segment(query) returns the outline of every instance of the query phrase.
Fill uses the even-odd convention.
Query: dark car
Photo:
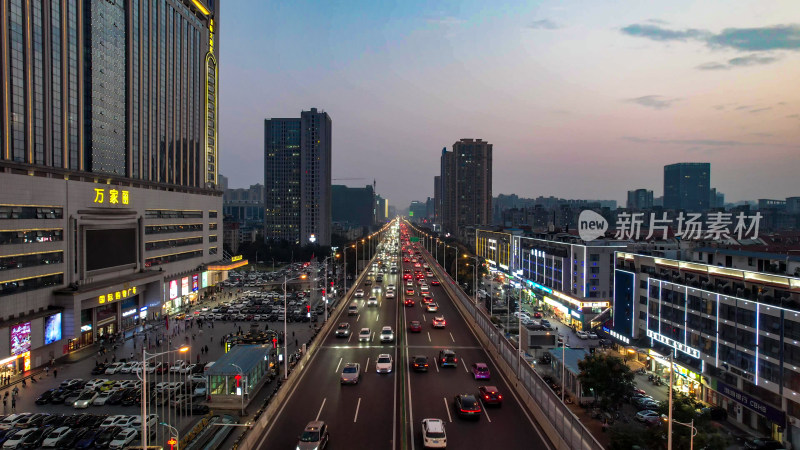
[[[438,362],[440,367],[457,367],[458,359],[455,352],[449,349],[442,349],[439,353]]]
[[[94,447],[100,448],[107,447],[114,439],[123,429],[122,427],[118,426],[110,426],[102,430],[96,437],[94,441]]]
[[[120,403],[123,406],[132,406],[139,403],[141,398],[141,392],[139,389],[131,388],[132,389],[127,389]]]
[[[118,389],[117,391],[110,395],[106,401],[106,405],[116,405],[120,404],[127,393],[129,389]]]
[[[100,363],[94,367],[91,372],[92,375],[98,375],[105,374],[105,371],[108,366],[109,365],[104,363]]]
[[[52,404],[63,404],[66,397],[73,391],[66,389],[57,389],[50,395],[49,402]]]
[[[80,428],[76,429],[72,429],[67,433],[56,441],[56,448],[64,449],[68,449],[74,447],[77,442],[85,435],[91,430],[88,428]]]
[[[54,393],[56,393],[58,390],[54,388],[46,391],[41,394],[34,402],[38,405],[43,405],[49,403]]]
[[[428,361],[428,357],[424,355],[416,355],[411,358],[411,366],[414,371],[423,372],[427,372],[429,366]]]
[[[786,446],[780,442],[774,440],[761,438],[754,438],[746,441],[745,444],[745,448],[749,449],[764,450],[782,450],[786,449]]]
[[[49,415],[42,420],[39,426],[44,426],[59,427],[63,425],[66,419],[66,416],[59,414],[52,414],[54,415]]]
[[[191,414],[194,415],[203,415],[208,413],[210,409],[207,405],[197,403],[193,403],[191,409]]]
[[[482,401],[486,405],[502,405],[503,398],[496,386],[490,386],[479,386],[479,395]]]
[[[19,446],[16,448],[34,449],[40,447],[46,435],[55,430],[55,427],[46,426],[35,429],[34,432],[30,433],[25,439],[21,441]]]
[[[728,415],[727,411],[723,408],[718,406],[711,407],[706,407],[701,409],[700,414],[708,417],[713,420],[719,421],[726,420]]]
[[[470,418],[479,419],[482,411],[480,403],[474,395],[470,394],[459,394],[454,397],[453,406],[456,413],[463,418]]]
[[[80,439],[79,438],[73,446],[77,449],[89,449],[93,447],[99,434],[100,434],[101,430],[97,429],[90,429],[82,435]]]

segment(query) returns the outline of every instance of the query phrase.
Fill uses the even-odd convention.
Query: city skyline
[[[463,138],[480,138],[495,144],[495,195],[515,193],[524,197],[613,198],[623,205],[628,189],[647,188],[662,196],[662,166],[679,162],[711,162],[711,183],[731,201],[795,196],[792,179],[800,135],[800,96],[790,83],[799,76],[800,26],[785,22],[793,7],[791,2],[682,2],[666,5],[615,5],[590,3],[572,6],[543,1],[533,5],[511,2],[482,7],[477,3],[449,3],[430,8],[417,2],[399,4],[319,5],[301,2],[278,6],[245,1],[229,3],[221,28],[227,56],[220,66],[224,94],[221,104],[222,173],[234,174],[232,188],[261,181],[261,120],[312,107],[322,108],[338,118],[333,141],[333,178],[363,177],[377,180],[377,192],[399,207],[433,195],[430,179],[437,174],[439,150]],[[251,49],[261,49],[256,59]]]

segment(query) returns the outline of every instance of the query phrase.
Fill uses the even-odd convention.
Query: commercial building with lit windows
[[[728,419],[776,439],[792,443],[795,448],[800,444],[800,279],[793,270],[800,265],[800,258],[793,256],[697,247],[685,261],[635,253],[620,252],[616,254],[613,325],[609,332],[617,341],[647,356],[643,359],[658,375],[669,376],[669,355],[672,354],[677,389],[695,396],[707,404],[721,406],[728,411]],[[754,268],[771,259],[782,263],[784,270],[759,271]]]
[[[217,263],[222,260],[222,192],[217,189],[217,50],[214,2],[199,0],[141,0],[128,2],[97,0],[36,1],[0,0],[0,234],[0,366],[15,371],[37,366],[130,327],[145,318],[153,319],[184,307],[224,278],[226,266]]]
[[[516,233],[477,229],[476,253],[486,261],[489,267],[509,278],[512,286],[520,289],[523,294],[534,298],[561,321],[577,330],[588,330],[598,326],[602,320],[608,320],[613,296],[612,272],[614,253],[627,245],[623,242],[597,240],[587,244],[576,236],[565,233],[535,233],[530,236],[523,235],[520,230]]]

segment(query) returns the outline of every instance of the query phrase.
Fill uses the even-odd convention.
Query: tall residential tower
[[[492,214],[492,145],[480,139],[462,139],[453,144],[453,149],[450,153],[446,149],[442,149],[440,178],[441,186],[441,219],[444,231],[459,236],[466,226],[483,225],[490,225]]]
[[[710,163],[678,163],[664,166],[664,196],[663,205],[665,209],[682,210],[696,212],[700,212],[709,208],[710,183]]]

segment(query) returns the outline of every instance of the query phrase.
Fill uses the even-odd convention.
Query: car
[[[359,311],[358,304],[354,302],[349,305],[348,306],[348,316],[358,315]]]
[[[440,367],[457,367],[458,358],[457,358],[456,354],[453,350],[447,349],[442,349],[439,353],[438,361]]]
[[[45,438],[42,443],[42,447],[47,448],[54,448],[58,446],[60,440],[65,439],[70,434],[74,434],[74,431],[69,427],[65,426],[61,426],[52,430]]]
[[[116,362],[111,364],[106,368],[106,369],[104,373],[107,374],[115,374],[119,372],[120,370],[124,365],[124,363],[120,362]]]
[[[478,387],[479,392],[479,396],[482,402],[486,405],[495,405],[500,406],[502,405],[503,397],[496,386],[488,385]]]
[[[409,327],[409,331],[412,332],[421,332],[421,322],[415,320],[410,322]]]
[[[122,423],[126,421],[128,416],[124,415],[113,415],[106,417],[103,421],[99,426],[100,428],[104,428],[113,426],[117,426]]]
[[[543,317],[543,313],[540,311],[534,311],[533,316],[533,318],[536,318],[541,319]]]
[[[640,409],[647,410],[656,410],[661,406],[661,402],[657,401],[658,400],[646,399],[648,400],[643,400],[637,403]]]
[[[297,450],[319,450],[327,448],[330,439],[327,424],[323,421],[314,420],[308,423],[299,437],[296,447]]]
[[[578,331],[577,330],[576,335],[579,339],[584,340],[588,339],[588,333],[584,331]]]
[[[660,418],[660,414],[658,412],[651,410],[643,410],[635,413],[635,420],[645,423],[657,423]]]
[[[423,372],[427,372],[429,366],[428,361],[428,357],[424,355],[416,355],[411,357],[410,366],[414,371]]]
[[[132,361],[124,363],[121,367],[120,366],[119,372],[124,374],[131,373],[132,370],[137,363]]]
[[[206,376],[200,373],[195,373],[190,376],[188,380],[192,383],[205,383],[206,381]]]
[[[745,441],[745,449],[768,450],[782,450],[786,448],[782,443],[771,439],[757,438],[752,438]]]
[[[423,448],[446,448],[447,442],[446,434],[443,420],[436,418],[427,418],[422,420],[422,432]]]
[[[392,357],[388,354],[379,354],[376,363],[376,373],[391,373],[393,368],[393,362]]]
[[[548,328],[552,328],[552,326],[548,319],[542,319],[540,322],[542,326]]]
[[[358,298],[363,298],[364,296],[364,290],[359,288],[359,289],[356,290],[354,296]]]
[[[100,434],[103,429],[89,429],[75,443],[74,446],[77,449],[89,449],[93,447],[95,441]]]
[[[429,291],[429,287],[426,283],[422,283],[420,286],[420,291],[424,293]]]
[[[408,287],[406,290],[406,294],[407,296],[411,296],[415,295],[416,292],[414,288],[412,287]]]
[[[338,326],[335,332],[335,336],[338,337],[348,337],[351,335],[351,331],[350,324],[345,322],[341,322]]]
[[[433,297],[431,296],[425,295],[420,302],[420,304],[422,307],[426,307],[430,304],[433,303]]]
[[[394,334],[392,328],[389,326],[384,326],[381,331],[380,336],[380,340],[382,343],[387,342],[393,342],[394,340]]]
[[[3,449],[12,449],[23,448],[23,442],[30,436],[38,431],[34,429],[31,428],[27,429],[22,429],[15,433],[3,443]]]
[[[370,296],[367,302],[367,306],[378,306],[378,302],[376,297],[374,296]]]
[[[430,281],[431,285],[435,286],[439,286],[441,284],[439,280],[438,279],[434,279]]]
[[[33,413],[20,413],[16,414],[12,414],[7,416],[0,421],[0,430],[7,430],[15,427],[21,421],[28,418]]]
[[[359,342],[369,342],[371,338],[371,331],[370,329],[365,327],[360,330],[359,335]]]
[[[54,393],[55,393],[59,390],[53,388],[43,392],[34,402],[38,405],[43,405],[48,403],[51,399]]]
[[[89,381],[85,383],[84,387],[88,389],[93,389],[97,390],[98,389],[105,383],[109,381],[108,379],[103,379],[105,378],[99,379],[101,378],[97,379],[94,379]],[[62,383],[61,387],[65,388],[69,388],[72,386],[66,386]]]
[[[84,409],[89,407],[98,396],[98,392],[94,390],[88,389],[82,392],[78,398],[73,404],[74,408],[79,409]]]
[[[435,302],[431,302],[427,304],[426,309],[427,312],[438,312],[439,307],[437,303]]]
[[[445,328],[446,324],[446,321],[443,316],[435,316],[432,320],[432,327],[435,328]]]
[[[395,285],[390,283],[387,287],[388,290],[395,290]]]
[[[194,387],[193,395],[199,397],[205,397],[207,394],[207,385],[205,384],[199,384]]]
[[[594,332],[590,331],[588,332],[587,332],[589,340],[590,339],[598,339],[598,335]]]
[[[360,363],[346,363],[342,370],[340,377],[340,384],[357,384],[360,380],[361,371],[360,370]]]
[[[109,364],[101,363],[97,363],[93,369],[91,370],[91,374],[94,375],[98,375],[103,374],[105,373],[105,369],[107,368]]]
[[[408,307],[416,305],[415,304],[415,302],[413,298],[409,297],[408,297],[404,299],[404,306]]]
[[[388,290],[385,295],[387,299],[390,298],[395,298],[396,296],[395,291],[393,290]]]
[[[454,395],[453,406],[456,413],[463,418],[470,418],[479,419],[482,411],[480,402],[477,399],[474,394],[460,394],[455,396]]]
[[[488,367],[485,363],[473,363],[471,368],[474,379],[490,379],[490,371]]]
[[[95,448],[103,448],[108,446],[124,428],[121,426],[110,426],[103,429],[97,436],[94,442]]]
[[[367,279],[364,281],[364,285],[367,286],[371,286],[373,282],[371,279]]]
[[[171,373],[178,373],[188,364],[186,361],[182,360],[176,360],[173,364],[169,369],[170,374]]]

